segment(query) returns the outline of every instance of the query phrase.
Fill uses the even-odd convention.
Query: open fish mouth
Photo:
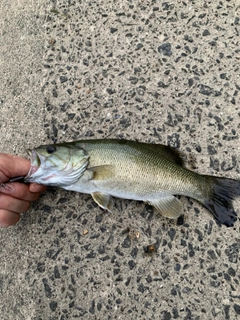
[[[31,180],[32,175],[38,170],[41,165],[41,158],[38,153],[37,153],[35,149],[31,149],[33,150],[27,150],[28,155],[30,156],[31,166],[29,171],[27,175],[24,180],[26,182],[30,182]]]

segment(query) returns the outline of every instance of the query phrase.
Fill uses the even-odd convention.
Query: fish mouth
[[[32,178],[32,177],[37,170],[38,170],[41,165],[41,158],[40,156],[35,149],[30,150],[29,148],[27,151],[27,152],[30,158],[31,164],[31,166],[27,175],[24,179],[25,182],[31,182]]]

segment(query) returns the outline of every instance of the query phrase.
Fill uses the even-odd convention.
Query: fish
[[[240,194],[240,181],[237,180],[202,174],[188,169],[182,153],[176,149],[165,145],[139,142],[121,139],[92,139],[45,145],[29,150],[31,165],[30,169],[24,180],[27,184],[33,182],[44,185],[58,187],[68,190],[90,194],[95,202],[103,209],[111,211],[113,206],[113,197],[141,201],[153,206],[162,215],[171,219],[177,219],[182,213],[182,203],[178,196],[185,196],[195,199],[210,211],[218,224],[231,227],[237,219],[237,214],[233,207],[232,201]]]

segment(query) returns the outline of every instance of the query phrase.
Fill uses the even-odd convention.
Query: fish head
[[[62,187],[71,185],[77,182],[87,168],[89,161],[88,162],[89,157],[85,150],[74,145],[68,144],[52,144],[50,145],[40,146],[28,151],[30,157],[31,165],[30,169],[27,175],[24,180],[26,182],[34,182],[40,184],[51,186],[57,186]]]

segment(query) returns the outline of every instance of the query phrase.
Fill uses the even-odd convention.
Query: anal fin
[[[100,192],[95,192],[91,194],[94,201],[102,208],[107,210],[111,212],[111,210],[113,203],[111,196],[109,194],[105,194]]]
[[[177,219],[181,214],[182,208],[182,204],[179,199],[171,195],[157,200],[151,200],[146,202],[151,205],[159,212],[165,217],[172,219]]]

